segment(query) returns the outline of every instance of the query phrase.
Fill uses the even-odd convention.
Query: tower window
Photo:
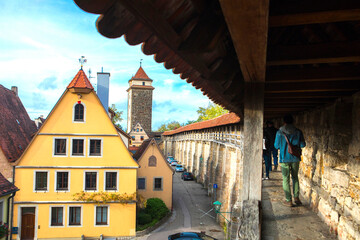
[[[142,82],[142,85],[145,85],[145,82]]]
[[[142,142],[144,140],[144,136],[141,136],[140,139]]]
[[[75,105],[74,112],[74,121],[83,122],[84,120],[84,106],[81,104],[79,103]]]

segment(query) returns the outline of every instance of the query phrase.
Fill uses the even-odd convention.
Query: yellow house
[[[134,154],[134,158],[137,159],[139,165],[138,174],[137,186],[138,194],[142,196],[146,199],[151,198],[158,198],[162,199],[168,208],[172,210],[172,201],[173,179],[174,170],[170,166],[161,152],[155,140],[153,139],[148,139],[143,142],[138,151]]]
[[[12,239],[78,239],[90,237],[118,237],[135,236],[136,206],[134,199],[136,191],[136,172],[138,165],[132,158],[111,121],[82,68],[69,85],[19,160],[15,170],[15,183],[20,189],[15,198],[13,226],[18,227],[18,234],[13,234]],[[125,193],[132,196],[126,198]]]

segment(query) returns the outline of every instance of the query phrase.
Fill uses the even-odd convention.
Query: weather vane
[[[79,62],[81,65],[81,71],[83,68],[83,64],[87,62],[87,59],[83,56],[81,56],[80,60],[79,58]]]
[[[141,67],[143,59],[140,59],[140,67]]]

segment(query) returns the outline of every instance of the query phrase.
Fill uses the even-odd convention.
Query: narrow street
[[[211,198],[207,196],[207,191],[199,184],[193,181],[183,181],[181,178],[181,173],[175,173],[173,180],[173,214],[166,223],[148,235],[138,238],[142,240],[167,240],[168,235],[180,232],[187,231],[198,232],[205,231],[207,235],[214,237],[220,240],[224,240],[224,235],[223,230],[213,217],[215,217],[214,211],[210,211],[209,216],[204,214],[204,212],[208,212],[212,207]]]

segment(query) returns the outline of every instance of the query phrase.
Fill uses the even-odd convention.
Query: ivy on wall
[[[136,201],[136,193],[129,194],[125,193],[122,194],[118,193],[98,192],[93,192],[93,193],[81,191],[77,193],[73,194],[73,200],[77,201],[90,202],[101,203],[114,202],[118,202],[123,204],[128,203],[134,201]]]

